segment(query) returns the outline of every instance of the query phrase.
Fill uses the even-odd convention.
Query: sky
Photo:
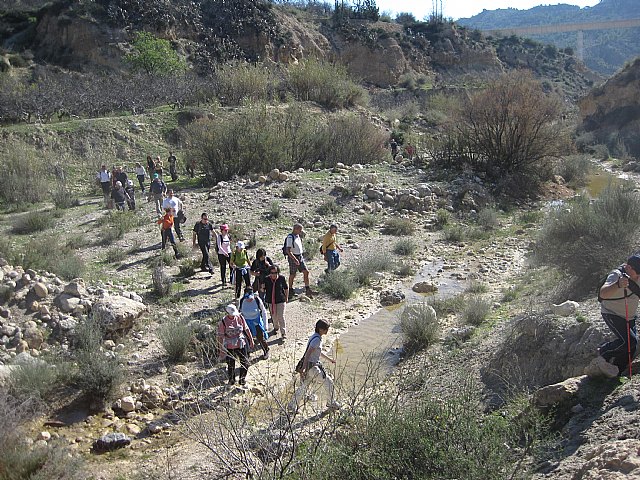
[[[593,6],[600,2],[597,0],[565,0],[563,1],[553,0],[453,0],[442,0],[443,13],[445,17],[454,19],[471,17],[479,13],[484,9],[491,10],[502,8],[507,8],[528,9],[540,5],[551,5],[560,3],[581,6],[579,7]],[[380,12],[391,12],[393,17],[397,12],[412,12],[416,18],[420,20],[429,15],[433,10],[432,2],[436,0],[377,0],[376,3],[379,8]],[[437,0],[439,5],[441,0]]]

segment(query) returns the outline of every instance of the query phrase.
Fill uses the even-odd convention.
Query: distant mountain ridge
[[[640,18],[640,0],[602,0],[596,6],[583,8],[573,5],[564,4],[556,5],[542,5],[526,10],[509,9],[485,10],[474,17],[457,20],[461,25],[482,30],[568,23],[581,23]],[[640,55],[640,27],[619,30],[589,31],[584,33],[585,63],[591,69],[604,74],[611,75],[629,61]],[[536,40],[554,44],[561,48],[571,47],[576,48],[576,35],[572,33],[563,33],[531,37]]]

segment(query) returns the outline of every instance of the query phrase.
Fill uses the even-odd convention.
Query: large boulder
[[[103,436],[99,439],[94,442],[93,447],[95,451],[100,452],[112,451],[113,450],[125,447],[131,443],[132,439],[123,433],[110,433]]]
[[[56,296],[54,300],[54,304],[62,311],[66,313],[70,313],[74,311],[80,304],[80,298],[76,296],[71,295],[67,293],[61,293],[60,295]]]
[[[427,294],[428,293],[434,293],[438,292],[438,287],[432,283],[430,282],[422,281],[424,282],[419,282],[415,284],[412,286],[412,290],[417,293]]]
[[[586,461],[580,470],[573,478],[577,480],[628,479],[636,479],[640,478],[640,448],[637,438],[617,440],[596,446],[584,456]]]
[[[380,293],[380,302],[382,306],[390,306],[395,305],[401,303],[405,299],[405,295],[399,290],[387,290]]]
[[[87,295],[86,287],[83,278],[77,278],[68,283],[64,288],[64,293],[79,298]]]
[[[112,332],[125,331],[131,329],[136,321],[143,313],[147,311],[147,307],[142,303],[122,296],[108,296],[98,300],[93,306],[93,312],[94,316],[107,332]]]
[[[535,392],[533,402],[540,407],[549,407],[566,401],[577,395],[578,392],[588,380],[588,376],[584,375],[583,376],[570,378],[562,382],[546,386]]]
[[[47,286],[43,283],[42,282],[38,282],[33,285],[33,290],[36,296],[40,299],[46,298],[49,293]]]

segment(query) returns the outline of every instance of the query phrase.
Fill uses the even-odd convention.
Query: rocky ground
[[[189,219],[185,229],[188,248],[191,228],[203,210],[217,223],[230,223],[237,239],[254,240],[277,262],[282,263],[281,244],[294,221],[302,222],[311,240],[323,234],[331,221],[340,225],[340,239],[345,247],[343,269],[374,252],[383,252],[395,266],[375,275],[372,285],[344,302],[319,293],[310,299],[304,295],[287,305],[288,339],[270,338],[271,356],[267,361],[254,354],[246,388],[226,388],[224,366],[194,350],[181,364],[169,363],[157,335],[160,326],[175,319],[186,319],[202,339],[214,329],[223,306],[232,300],[231,290],[222,288],[218,273],[199,272],[187,278],[180,277],[178,264],[166,268],[179,287],[169,299],[159,299],[151,293],[151,269],[161,256],[153,206],[139,200],[138,225],[110,246],[98,246],[102,218],[108,214],[95,198],[82,199],[82,205],[66,212],[56,229],[67,237],[82,236],[88,240],[77,250],[89,268],[84,280],[64,281],[50,273],[30,271],[3,263],[2,282],[5,301],[1,312],[0,382],[19,363],[47,357],[49,351],[72,348],[73,327],[90,312],[113,334],[103,342],[103,354],[116,356],[125,367],[127,380],[116,402],[97,412],[78,402],[65,403],[34,424],[25,443],[64,445],[84,458],[94,478],[157,477],[174,470],[187,479],[220,472],[219,460],[197,441],[198,435],[189,429],[188,413],[212,423],[232,406],[245,413],[270,405],[281,395],[290,395],[293,367],[317,318],[329,319],[333,326],[325,343],[337,351],[335,340],[381,307],[401,301],[401,294],[417,282],[415,290],[446,289],[455,283],[462,290],[473,280],[486,284],[493,303],[488,325],[477,328],[463,326],[455,315],[441,319],[443,344],[402,363],[398,372],[418,369],[432,372],[431,379],[447,376],[451,358],[468,357],[467,368],[487,385],[489,406],[497,384],[491,375],[529,366],[541,373],[525,386],[536,388],[581,374],[605,332],[593,303],[579,304],[565,312],[543,302],[526,307],[522,302],[505,300],[505,291],[529,284],[534,289],[544,283],[544,274],[528,265],[527,251],[537,226],[519,222],[519,212],[498,215],[499,227],[490,234],[463,241],[445,241],[435,225],[437,209],[466,211],[468,216],[456,220],[467,230],[475,229],[472,210],[479,210],[490,201],[479,178],[461,178],[450,184],[434,182],[415,163],[403,160],[389,164],[268,175],[225,182],[211,189],[181,189]],[[593,471],[633,472],[638,453],[630,439],[638,439],[634,411],[638,406],[636,380],[619,385],[612,380],[589,399],[575,382],[560,393],[563,402],[571,398],[562,432],[566,439],[556,459],[543,466],[541,476],[552,478],[604,478]],[[419,248],[405,259],[391,252],[399,237],[382,233],[385,220],[394,217],[409,218],[418,228],[412,237]],[[95,456],[97,438],[112,434],[103,440],[130,445],[126,449]],[[320,279],[325,264],[317,254],[309,263],[313,285]],[[317,416],[320,403],[311,402],[304,415],[314,420],[304,426],[311,431],[323,418]],[[123,248],[128,254],[115,264],[104,261],[107,249]],[[414,278],[397,275],[397,261],[411,263],[418,275]],[[343,208],[333,215],[316,209],[330,198]],[[374,227],[358,227],[359,220],[369,214],[376,214]],[[283,198],[283,190],[294,185],[298,188],[297,198]],[[279,204],[280,215],[274,219],[272,202]],[[188,257],[198,259],[200,255],[185,248]],[[537,312],[530,322],[524,310]],[[515,345],[520,356],[507,355]],[[391,318],[401,311],[389,306]],[[612,422],[621,426],[617,431],[609,430]]]

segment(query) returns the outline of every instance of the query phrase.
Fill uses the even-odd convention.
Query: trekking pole
[[[627,327],[627,339],[628,359],[629,377],[631,380],[632,374],[632,362],[630,346],[630,323],[628,311],[627,290],[625,287],[624,291],[625,305],[625,316]]]

